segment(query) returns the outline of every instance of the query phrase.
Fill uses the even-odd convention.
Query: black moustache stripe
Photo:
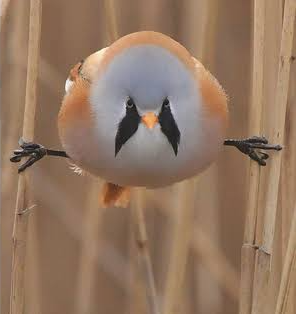
[[[116,156],[124,144],[134,135],[138,128],[141,118],[137,111],[136,107],[132,105],[132,108],[130,108],[126,107],[126,114],[119,124],[118,129],[115,140],[115,156]]]
[[[167,138],[173,149],[176,156],[177,156],[178,152],[178,148],[180,143],[180,132],[172,114],[170,107],[168,106],[163,105],[162,107],[162,111],[160,112],[159,117],[158,117],[161,128],[161,130],[163,133]]]

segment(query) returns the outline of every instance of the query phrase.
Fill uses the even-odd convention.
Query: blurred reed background
[[[144,210],[149,248],[159,301],[164,313],[238,313],[241,302],[241,314],[250,313],[250,306],[253,302],[252,314],[274,313],[280,286],[281,275],[287,248],[296,196],[296,126],[295,87],[296,73],[295,65],[289,57],[287,67],[291,67],[286,119],[282,160],[278,157],[259,171],[254,165],[250,168],[252,176],[249,184],[249,160],[233,149],[227,147],[213,166],[187,185],[195,187],[189,195],[182,185],[145,193]],[[32,314],[82,313],[148,313],[145,286],[139,267],[131,209],[100,209],[97,205],[99,180],[74,174],[64,160],[46,158],[33,166],[29,192],[36,206],[28,213],[29,219],[25,275],[25,313]],[[281,142],[283,132],[277,137],[277,130],[284,127],[285,106],[274,107],[285,97],[277,94],[283,87],[277,83],[284,0],[261,0],[256,1],[236,0],[152,0],[148,1],[114,0],[118,36],[141,30],[160,31],[176,39],[205,64],[223,85],[229,96],[230,124],[227,137],[245,137],[258,132]],[[76,62],[110,43],[116,32],[110,28],[112,18],[102,0],[43,0],[42,26],[35,133],[35,140],[48,147],[59,148],[56,120],[64,90],[64,84],[69,70]],[[18,178],[16,165],[8,162],[22,132],[26,82],[29,17],[29,1],[11,1],[1,29],[1,262],[1,313],[9,313],[12,249],[12,233]],[[295,265],[286,314],[295,314]],[[260,251],[253,250],[252,244],[267,246],[268,252],[265,267],[260,264]],[[277,182],[280,177],[278,196],[270,207],[271,193],[270,182]],[[239,289],[242,243],[247,243],[243,250],[243,291]],[[248,216],[248,227],[244,236],[245,213],[248,207],[252,217]],[[271,236],[266,239],[264,229],[271,228]],[[255,270],[255,287],[249,279]],[[295,0],[285,0],[286,4],[291,4],[294,9]],[[253,39],[257,53],[252,54]],[[254,15],[257,29],[253,33]],[[271,272],[265,273],[271,261]],[[283,58],[283,64],[287,65],[287,58]],[[281,177],[278,170],[282,163]],[[284,75],[281,80],[288,82]],[[274,212],[276,217],[273,229]]]

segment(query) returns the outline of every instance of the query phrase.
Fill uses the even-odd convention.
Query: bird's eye
[[[170,103],[168,99],[169,98],[165,98],[165,100],[164,100],[162,105],[164,109],[165,108],[169,108],[170,107]]]
[[[127,102],[126,103],[126,107],[129,109],[131,109],[135,107],[135,104],[132,98],[128,98]]]

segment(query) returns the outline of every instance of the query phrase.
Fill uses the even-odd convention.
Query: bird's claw
[[[255,161],[261,166],[266,166],[266,161],[269,157],[269,155],[261,151],[257,151],[253,150],[254,151],[251,151],[248,155],[251,159]]]
[[[274,150],[278,151],[282,149],[281,145],[276,145],[268,144],[268,140],[264,137],[253,136],[253,137],[241,140],[234,140],[232,145],[236,147],[238,149],[243,153],[249,156],[252,160],[256,161],[259,165],[264,166],[266,166],[266,161],[269,157],[269,155],[261,150]],[[262,149],[258,151],[257,149]]]
[[[22,172],[23,171],[30,166],[42,158],[47,154],[47,151],[42,145],[30,142],[26,142],[21,138],[19,141],[19,146],[22,148],[14,150],[13,155],[10,159],[11,162],[19,162],[25,157],[29,157],[18,169],[18,173]]]

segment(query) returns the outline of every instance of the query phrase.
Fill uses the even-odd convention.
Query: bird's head
[[[115,156],[119,155],[122,149],[139,131],[143,135],[143,139],[158,136],[164,140],[164,146],[170,146],[170,152],[173,156],[177,156],[182,138],[182,131],[190,119],[190,115],[194,115],[198,112],[199,95],[194,74],[194,64],[187,50],[169,37],[158,33],[150,32],[140,32],[123,37],[110,46],[103,57],[101,64],[93,81],[90,93],[90,99],[93,111],[97,118],[98,123],[103,129],[108,130],[115,135]]]

